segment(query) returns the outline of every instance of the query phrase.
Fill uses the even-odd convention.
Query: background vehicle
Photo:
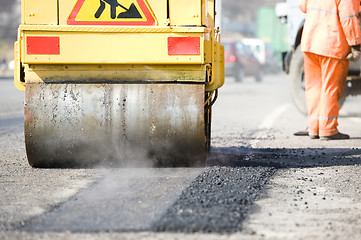
[[[270,43],[267,43],[260,39],[254,38],[246,38],[241,41],[247,46],[249,46],[250,49],[256,58],[257,58],[261,65],[262,72],[265,73],[274,73],[278,72],[279,68],[278,65],[278,61],[279,61],[275,54],[275,53]]]
[[[289,76],[290,80],[291,92],[293,100],[300,113],[307,114],[304,91],[305,91],[303,57],[303,53],[300,46],[301,39],[305,18],[305,14],[301,12],[298,6],[299,0],[287,0],[287,2],[278,3],[276,7],[276,15],[281,21],[288,24],[289,34],[289,51],[283,53],[283,69]],[[361,94],[361,79],[360,74],[361,60],[357,62],[350,62],[349,71],[347,81],[347,85],[343,96],[339,102],[341,107],[347,96]]]
[[[249,47],[240,41],[225,39],[227,40],[222,40],[222,44],[225,49],[225,73],[227,76],[231,76],[235,78],[235,81],[239,82],[242,81],[245,76],[253,76],[257,82],[262,81],[263,75],[262,71],[261,64],[258,60],[254,55]]]

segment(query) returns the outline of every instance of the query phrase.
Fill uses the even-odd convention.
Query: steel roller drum
[[[206,160],[204,122],[204,84],[138,84],[69,84],[29,83],[26,85],[25,104],[25,120],[24,124],[27,155],[30,165],[36,167],[50,167],[106,165],[134,167],[175,166],[203,166]]]

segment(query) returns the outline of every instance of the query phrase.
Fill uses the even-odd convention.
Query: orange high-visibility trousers
[[[305,91],[306,97],[306,102],[308,113],[308,119],[309,135],[320,136],[331,136],[338,133],[337,125],[338,127],[339,106],[338,101],[341,97],[344,91],[346,84],[346,78],[348,73],[349,61],[345,59],[340,59],[323,56],[308,52],[304,52]]]

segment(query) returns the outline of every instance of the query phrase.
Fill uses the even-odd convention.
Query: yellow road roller
[[[217,90],[224,84],[224,50],[220,43],[219,30],[214,27],[215,9],[215,0],[22,0],[22,17],[18,32],[18,39],[15,43],[15,85],[20,91],[25,91],[24,112],[24,127],[27,156],[30,166],[38,167],[93,166],[99,164],[133,167],[184,166],[201,166],[206,163],[207,151],[210,146],[211,116],[211,108],[217,97]]]

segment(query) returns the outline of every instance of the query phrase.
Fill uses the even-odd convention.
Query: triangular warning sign
[[[131,26],[150,26],[155,25],[156,21],[154,16],[146,0],[77,0],[67,20],[67,25],[108,25]]]

